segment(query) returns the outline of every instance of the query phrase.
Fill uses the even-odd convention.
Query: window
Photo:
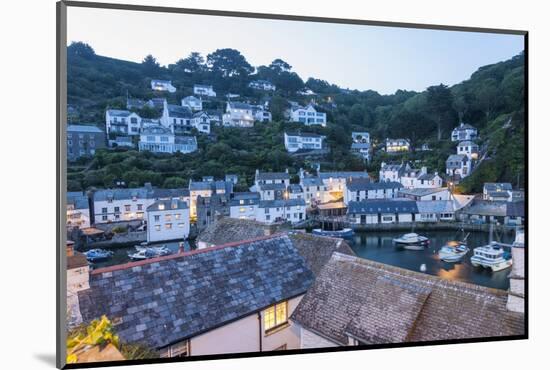
[[[140,211],[144,210],[143,209],[143,204],[138,204],[137,206],[137,210]]]
[[[108,216],[107,215],[103,215],[102,218],[103,221],[107,221],[108,220]]]
[[[264,329],[267,334],[271,329],[272,329],[284,324],[287,323],[288,318],[287,313],[287,301],[283,301],[266,309],[264,312]]]
[[[120,207],[116,206],[118,207],[114,207],[114,213],[120,213]]]
[[[185,227],[185,224],[183,223],[178,223],[178,227],[181,228]]]
[[[165,221],[171,221],[171,214],[166,214],[165,217]]]
[[[108,213],[107,207],[103,207],[102,209],[102,213],[106,214],[107,213]]]
[[[159,225],[155,225],[155,229],[156,231],[160,231],[161,230],[161,226]]]
[[[155,223],[156,222],[160,221],[160,215],[155,215],[154,218]]]
[[[131,206],[129,205],[125,205],[124,208],[125,206],[125,210],[126,212],[130,212],[131,210]]]
[[[176,220],[179,220],[181,218],[181,214],[177,213],[179,214],[174,214]]]
[[[188,341],[183,341],[167,347],[160,351],[160,358],[164,358],[171,357],[169,358],[185,357],[189,356],[189,346]]]
[[[167,223],[166,222],[165,227],[167,230],[172,229],[172,224],[171,223]]]

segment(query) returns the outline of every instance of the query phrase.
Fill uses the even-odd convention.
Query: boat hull
[[[426,244],[417,245],[409,244],[398,244],[398,247],[408,250],[413,250],[415,251],[424,250],[426,246]]]
[[[312,230],[312,234],[322,236],[334,237],[341,238],[345,238],[352,237],[354,234],[353,230],[349,228],[345,228],[347,229],[333,231],[329,230],[315,229]]]

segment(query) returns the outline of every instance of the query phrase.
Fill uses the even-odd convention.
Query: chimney
[[[66,253],[67,257],[75,256],[74,255],[74,242],[70,240],[67,240],[66,247]]]
[[[507,310],[514,312],[524,313],[525,309],[525,272],[524,265],[525,259],[524,230],[516,230],[516,238],[512,247],[512,257],[513,261],[512,270],[509,276],[510,280],[510,287],[508,293]]]

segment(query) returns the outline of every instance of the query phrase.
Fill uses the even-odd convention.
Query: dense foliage
[[[205,56],[194,53],[168,66],[160,66],[153,56],[146,56],[142,63],[128,62],[96,55],[90,46],[76,42],[68,47],[68,102],[75,112],[71,121],[92,122],[103,128],[105,108],[125,106],[127,96],[144,99],[162,95],[176,105],[183,96],[191,95],[193,83],[213,84],[219,97],[205,101],[204,108],[223,110],[227,93],[240,94],[240,100],[258,103],[269,100],[274,123],[259,123],[252,129],[213,128],[215,139],[198,135],[199,151],[191,154],[161,155],[120,150],[98,152],[95,157],[70,167],[68,177],[70,190],[113,186],[114,182],[122,180],[129,186],[137,186],[148,180],[158,186],[170,187],[186,185],[189,178],[198,179],[205,174],[220,177],[225,173],[240,174],[242,189],[250,184],[255,169],[282,170],[287,167],[294,173],[301,167],[307,168],[318,161],[291,156],[283,149],[283,131],[305,129],[302,125],[283,122],[283,114],[291,99],[303,105],[313,100],[318,109],[327,113],[328,127],[308,127],[307,131],[325,134],[332,153],[319,160],[323,170],[337,169],[377,171],[381,161],[412,160],[418,165],[427,165],[431,170],[444,173],[446,156],[455,152],[456,145],[450,142],[450,131],[462,120],[478,128],[481,137],[479,143],[485,159],[459,189],[463,191],[479,191],[484,181],[505,181],[524,186],[524,55],[520,54],[506,61],[479,68],[468,80],[453,86],[437,85],[420,92],[399,90],[390,95],[382,95],[374,91],[345,90],[324,80],[311,78],[304,82],[286,61],[277,58],[270,65],[254,67],[235,49],[219,49]],[[375,147],[374,159],[368,164],[350,153],[351,131],[369,131]],[[385,137],[410,139],[414,149],[426,143],[433,150],[425,152],[416,151],[393,157],[380,151]],[[151,78],[169,79],[177,89],[176,93],[163,95],[150,89]],[[249,89],[248,83],[255,79],[267,79],[277,86],[275,93]],[[312,89],[317,95],[313,97],[300,94],[305,89]],[[139,113],[152,118],[158,113],[153,110]]]

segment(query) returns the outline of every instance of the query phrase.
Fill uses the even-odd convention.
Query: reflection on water
[[[488,269],[474,268],[469,262],[475,247],[489,244],[489,233],[473,232],[469,234],[467,241],[471,251],[463,258],[462,263],[448,263],[439,260],[437,253],[440,247],[450,240],[460,240],[465,236],[454,231],[440,231],[420,232],[430,239],[430,245],[423,251],[411,251],[395,247],[393,239],[400,236],[405,232],[380,232],[370,231],[368,232],[357,232],[349,243],[358,256],[376,261],[411,270],[419,271],[422,264],[426,265],[426,273],[450,280],[457,280],[499,289],[508,289],[509,285],[508,275],[511,269],[493,272]],[[495,240],[505,243],[512,243],[514,237],[511,233],[495,236]]]

